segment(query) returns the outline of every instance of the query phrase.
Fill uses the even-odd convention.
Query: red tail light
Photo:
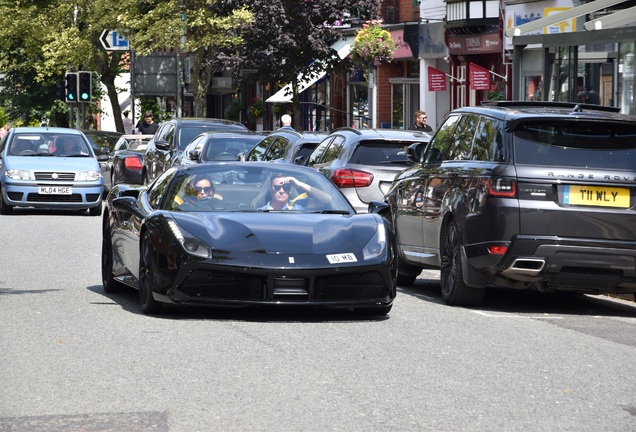
[[[136,170],[141,170],[142,168],[142,163],[140,159],[136,157],[127,157],[129,158],[125,158],[124,163],[125,161],[125,166],[127,169]]]
[[[497,255],[502,255],[506,253],[509,246],[505,245],[501,245],[503,246],[489,246],[487,249],[490,254]]]
[[[340,188],[344,188],[365,187],[370,185],[374,179],[373,174],[358,170],[352,169],[338,169],[333,172],[331,179],[334,184]]]
[[[488,178],[485,182],[487,189],[489,195],[497,197],[516,197],[516,180],[507,178]]]

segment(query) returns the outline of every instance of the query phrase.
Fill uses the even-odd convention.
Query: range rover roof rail
[[[572,102],[564,102],[560,101],[556,102],[552,101],[492,101],[486,100],[481,102],[481,106],[512,107],[554,107],[571,108],[575,112],[582,112],[584,109],[587,110],[610,112],[618,113],[621,108],[601,105],[587,104]]]

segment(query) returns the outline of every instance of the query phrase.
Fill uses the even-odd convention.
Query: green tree
[[[329,73],[344,65],[331,46],[342,37],[342,32],[332,24],[354,17],[365,21],[375,18],[381,0],[226,0],[218,7],[227,8],[248,7],[254,15],[252,23],[240,30],[243,36],[243,43],[232,49],[221,49],[215,60],[237,73],[245,69],[255,69],[257,78],[261,81],[292,83],[293,119],[295,128],[299,126],[300,112],[300,102],[298,96],[298,74],[312,75],[325,71]]]
[[[136,6],[131,6],[128,2],[119,12],[120,25],[130,29],[130,39],[137,55],[141,56],[166,49],[175,50],[184,55],[193,54],[192,81],[195,115],[203,117],[206,111],[206,96],[212,77],[219,69],[219,64],[213,61],[218,49],[231,47],[242,42],[240,33],[236,31],[251,22],[252,16],[245,7],[240,7],[225,9],[217,7],[221,0],[147,0],[138,2]]]

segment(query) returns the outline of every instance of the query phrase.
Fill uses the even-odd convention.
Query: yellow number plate
[[[626,188],[615,188],[578,185],[565,185],[563,199],[564,204],[609,207],[626,208],[630,208],[630,189]]]

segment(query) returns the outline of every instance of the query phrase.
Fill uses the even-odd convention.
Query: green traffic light
[[[81,95],[81,99],[84,100],[89,100],[90,96],[90,95],[86,93],[82,93]]]

